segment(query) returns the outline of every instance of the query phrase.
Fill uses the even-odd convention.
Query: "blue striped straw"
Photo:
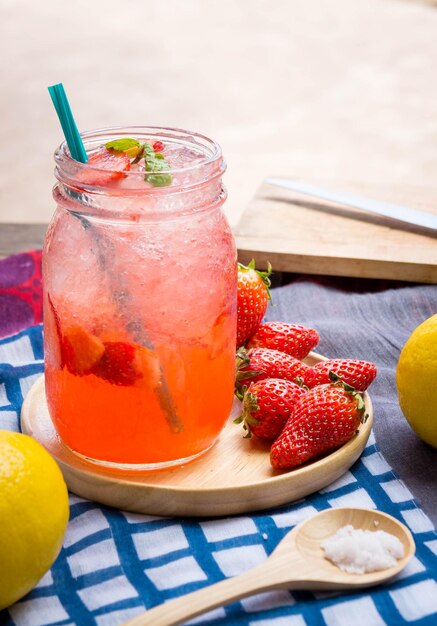
[[[77,161],[83,163],[87,162],[88,158],[79,132],[77,127],[62,83],[47,87],[49,92],[63,130],[66,141],[72,157]]]

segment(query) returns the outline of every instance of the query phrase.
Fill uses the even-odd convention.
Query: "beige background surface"
[[[45,87],[61,80],[67,89],[80,129],[130,123],[171,125],[204,132],[221,143],[229,164],[225,180],[229,190],[228,214],[234,224],[263,178],[271,173],[310,177],[437,186],[437,80],[437,10],[430,5],[396,0],[124,0],[75,0],[69,3],[56,0],[0,0],[2,39],[0,121],[0,222],[46,222],[51,217],[52,153],[62,136]]]

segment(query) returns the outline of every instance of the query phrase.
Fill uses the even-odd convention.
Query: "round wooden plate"
[[[242,428],[233,425],[232,420],[238,412],[238,404],[234,405],[234,410],[217,443],[206,453],[194,461],[184,466],[161,471],[139,473],[116,472],[82,460],[62,444],[49,415],[45,396],[44,377],[40,377],[34,384],[24,400],[21,417],[22,431],[38,440],[58,462],[70,491],[85,498],[123,510],[161,516],[221,516],[270,508],[297,500],[322,488],[336,480],[357,460],[365,446],[371,431],[373,420],[373,410],[369,395],[365,392],[364,399],[369,417],[352,439],[339,449],[324,457],[293,470],[276,471],[271,468],[269,460],[269,445],[252,438],[244,440]],[[312,352],[305,360],[310,365],[325,358]]]

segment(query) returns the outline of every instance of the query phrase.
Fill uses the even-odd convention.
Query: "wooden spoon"
[[[204,612],[240,599],[247,596],[280,588],[293,589],[326,590],[344,590],[365,587],[387,582],[398,574],[406,565],[415,552],[415,543],[410,531],[401,523],[389,515],[378,511],[355,508],[338,508],[323,511],[298,525],[283,538],[267,560],[260,565],[238,576],[217,583],[181,597],[169,601],[125,622],[122,626],[171,626],[182,623]],[[336,533],[339,528],[351,524],[354,528],[373,531],[383,530],[397,537],[404,547],[404,556],[391,568],[364,574],[349,574],[343,571],[324,557],[321,542]]]

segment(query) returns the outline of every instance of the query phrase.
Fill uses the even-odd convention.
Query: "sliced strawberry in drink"
[[[97,337],[89,333],[79,326],[74,325],[67,328],[62,341],[62,352],[63,360],[68,369],[72,374],[79,375],[84,375],[89,373],[102,357],[105,351],[104,343]]]
[[[137,370],[135,361],[136,349],[135,345],[122,342],[104,342],[104,354],[96,366],[93,371],[95,375],[113,384],[123,386],[128,386],[132,385],[141,377],[141,373]]]
[[[155,153],[161,153],[165,146],[163,142],[158,140],[154,142],[152,146]]]
[[[129,156],[124,152],[111,149],[102,148],[87,160],[86,167],[81,170],[78,176],[79,180],[85,184],[96,185],[106,184],[111,181],[119,179],[125,176],[124,172],[130,170],[131,162]]]
[[[160,381],[160,369],[158,357],[154,351],[144,347],[129,343],[117,341],[108,341],[104,343],[104,352],[102,357],[94,368],[92,373],[101,378],[115,385],[122,386],[131,386],[146,383],[148,387],[156,388]]]
[[[149,352],[155,356],[153,352],[147,349],[133,344],[123,342],[111,341],[104,343],[105,350],[103,355],[93,371],[95,375],[113,384],[121,386],[129,386],[133,385],[145,377],[149,378],[153,378],[153,387],[159,382],[159,365],[157,359],[154,360],[149,358]]]

